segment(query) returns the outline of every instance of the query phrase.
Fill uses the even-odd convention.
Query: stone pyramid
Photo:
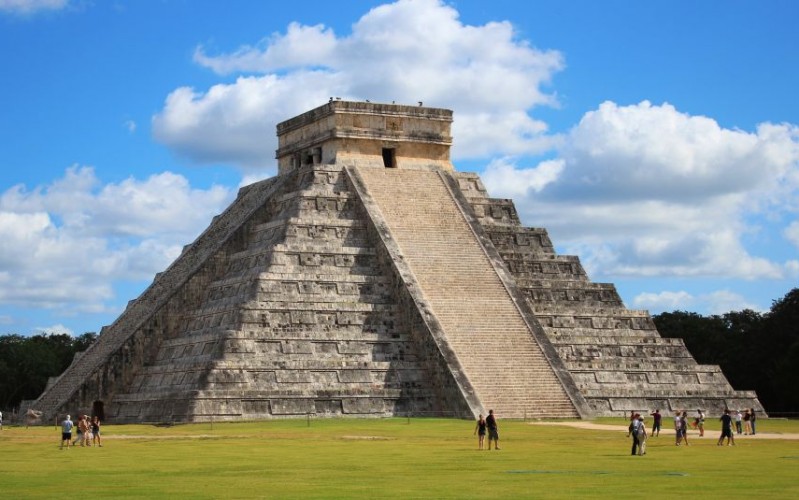
[[[278,176],[242,188],[236,200],[109,326],[103,328],[96,342],[27,406],[44,412],[43,422],[63,413],[98,413],[110,422],[178,422],[316,416],[438,416],[472,418],[493,408],[503,418],[589,417],[656,408],[666,411],[684,409],[762,408],[753,392],[734,391],[717,366],[698,365],[680,340],[660,338],[648,313],[625,309],[613,285],[590,282],[577,257],[557,255],[544,229],[522,227],[512,201],[489,198],[477,174],[455,172],[449,158],[452,111],[434,108],[331,100],[326,104],[278,125]]]

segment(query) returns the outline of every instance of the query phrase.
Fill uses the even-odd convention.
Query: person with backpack
[[[638,451],[640,447],[640,438],[641,434],[645,435],[646,432],[644,426],[643,419],[641,419],[639,414],[634,414],[630,422],[628,429],[628,437],[632,436],[632,444],[631,455],[639,454]]]

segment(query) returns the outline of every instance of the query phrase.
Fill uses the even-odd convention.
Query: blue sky
[[[615,283],[628,307],[658,312],[679,309],[712,315],[747,308],[763,311],[799,283],[799,29],[799,3],[791,1],[475,1],[401,0],[397,2],[120,0],[0,0],[0,138],[0,333],[98,332],[150,283],[234,198],[238,187],[275,174],[275,124],[326,102],[330,96],[377,102],[417,103],[454,110],[453,159],[458,170],[480,172],[492,196],[513,198],[526,225],[547,228],[559,252],[579,255],[593,281]]]

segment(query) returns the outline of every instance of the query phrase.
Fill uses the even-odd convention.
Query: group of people
[[[753,407],[744,411],[743,415],[739,409],[734,416],[737,434],[742,434],[742,429],[744,435],[752,435],[756,434],[756,413]]]
[[[72,422],[70,415],[67,415],[65,420],[61,424],[62,437],[60,448],[63,449],[65,442],[68,449],[71,443],[73,447],[79,442],[82,447],[98,446],[102,448],[100,432],[100,421],[98,416],[89,417],[88,415],[80,415],[77,425]],[[73,441],[72,434],[73,429],[76,429],[76,436]]]
[[[722,433],[718,441],[719,446],[727,438],[727,445],[734,445],[733,429],[732,425],[735,421],[737,433],[742,434],[742,421],[744,425],[743,433],[754,435],[756,431],[755,427],[756,415],[754,408],[749,408],[743,413],[738,409],[733,417],[730,410],[726,409],[720,419],[722,426]],[[647,435],[644,423],[644,418],[638,413],[632,411],[630,415],[630,424],[628,430],[628,437],[633,437],[632,454],[636,455],[636,447],[639,455],[645,454],[645,442]],[[676,411],[674,417],[675,443],[676,447],[682,444],[689,445],[687,431],[689,424],[687,411]],[[690,425],[699,431],[699,437],[704,437],[705,412],[698,408],[694,420]],[[658,408],[649,414],[653,417],[652,436],[659,436],[662,423],[662,416]]]
[[[495,415],[493,410],[489,410],[488,417],[484,418],[482,414],[480,414],[474,431],[474,434],[478,436],[478,449],[483,451],[484,447],[486,434],[488,434],[488,450],[490,450],[492,441],[494,442],[494,450],[500,450],[498,443],[499,438],[498,433],[498,427]]]
[[[675,445],[679,446],[684,443],[687,447],[689,445],[687,432],[688,428],[688,415],[686,411],[678,412],[675,413],[674,419],[675,439]],[[695,427],[700,427],[700,437],[703,437],[704,433],[704,414],[701,410],[697,410],[698,414],[695,420]],[[701,415],[701,428],[699,423],[700,421],[699,415]]]

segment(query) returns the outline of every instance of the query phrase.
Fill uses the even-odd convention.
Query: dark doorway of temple
[[[97,416],[101,422],[105,420],[104,409],[104,405],[103,401],[94,401],[92,407],[92,416]]]
[[[395,149],[391,148],[382,148],[382,155],[383,159],[384,167],[389,168],[396,168]]]

